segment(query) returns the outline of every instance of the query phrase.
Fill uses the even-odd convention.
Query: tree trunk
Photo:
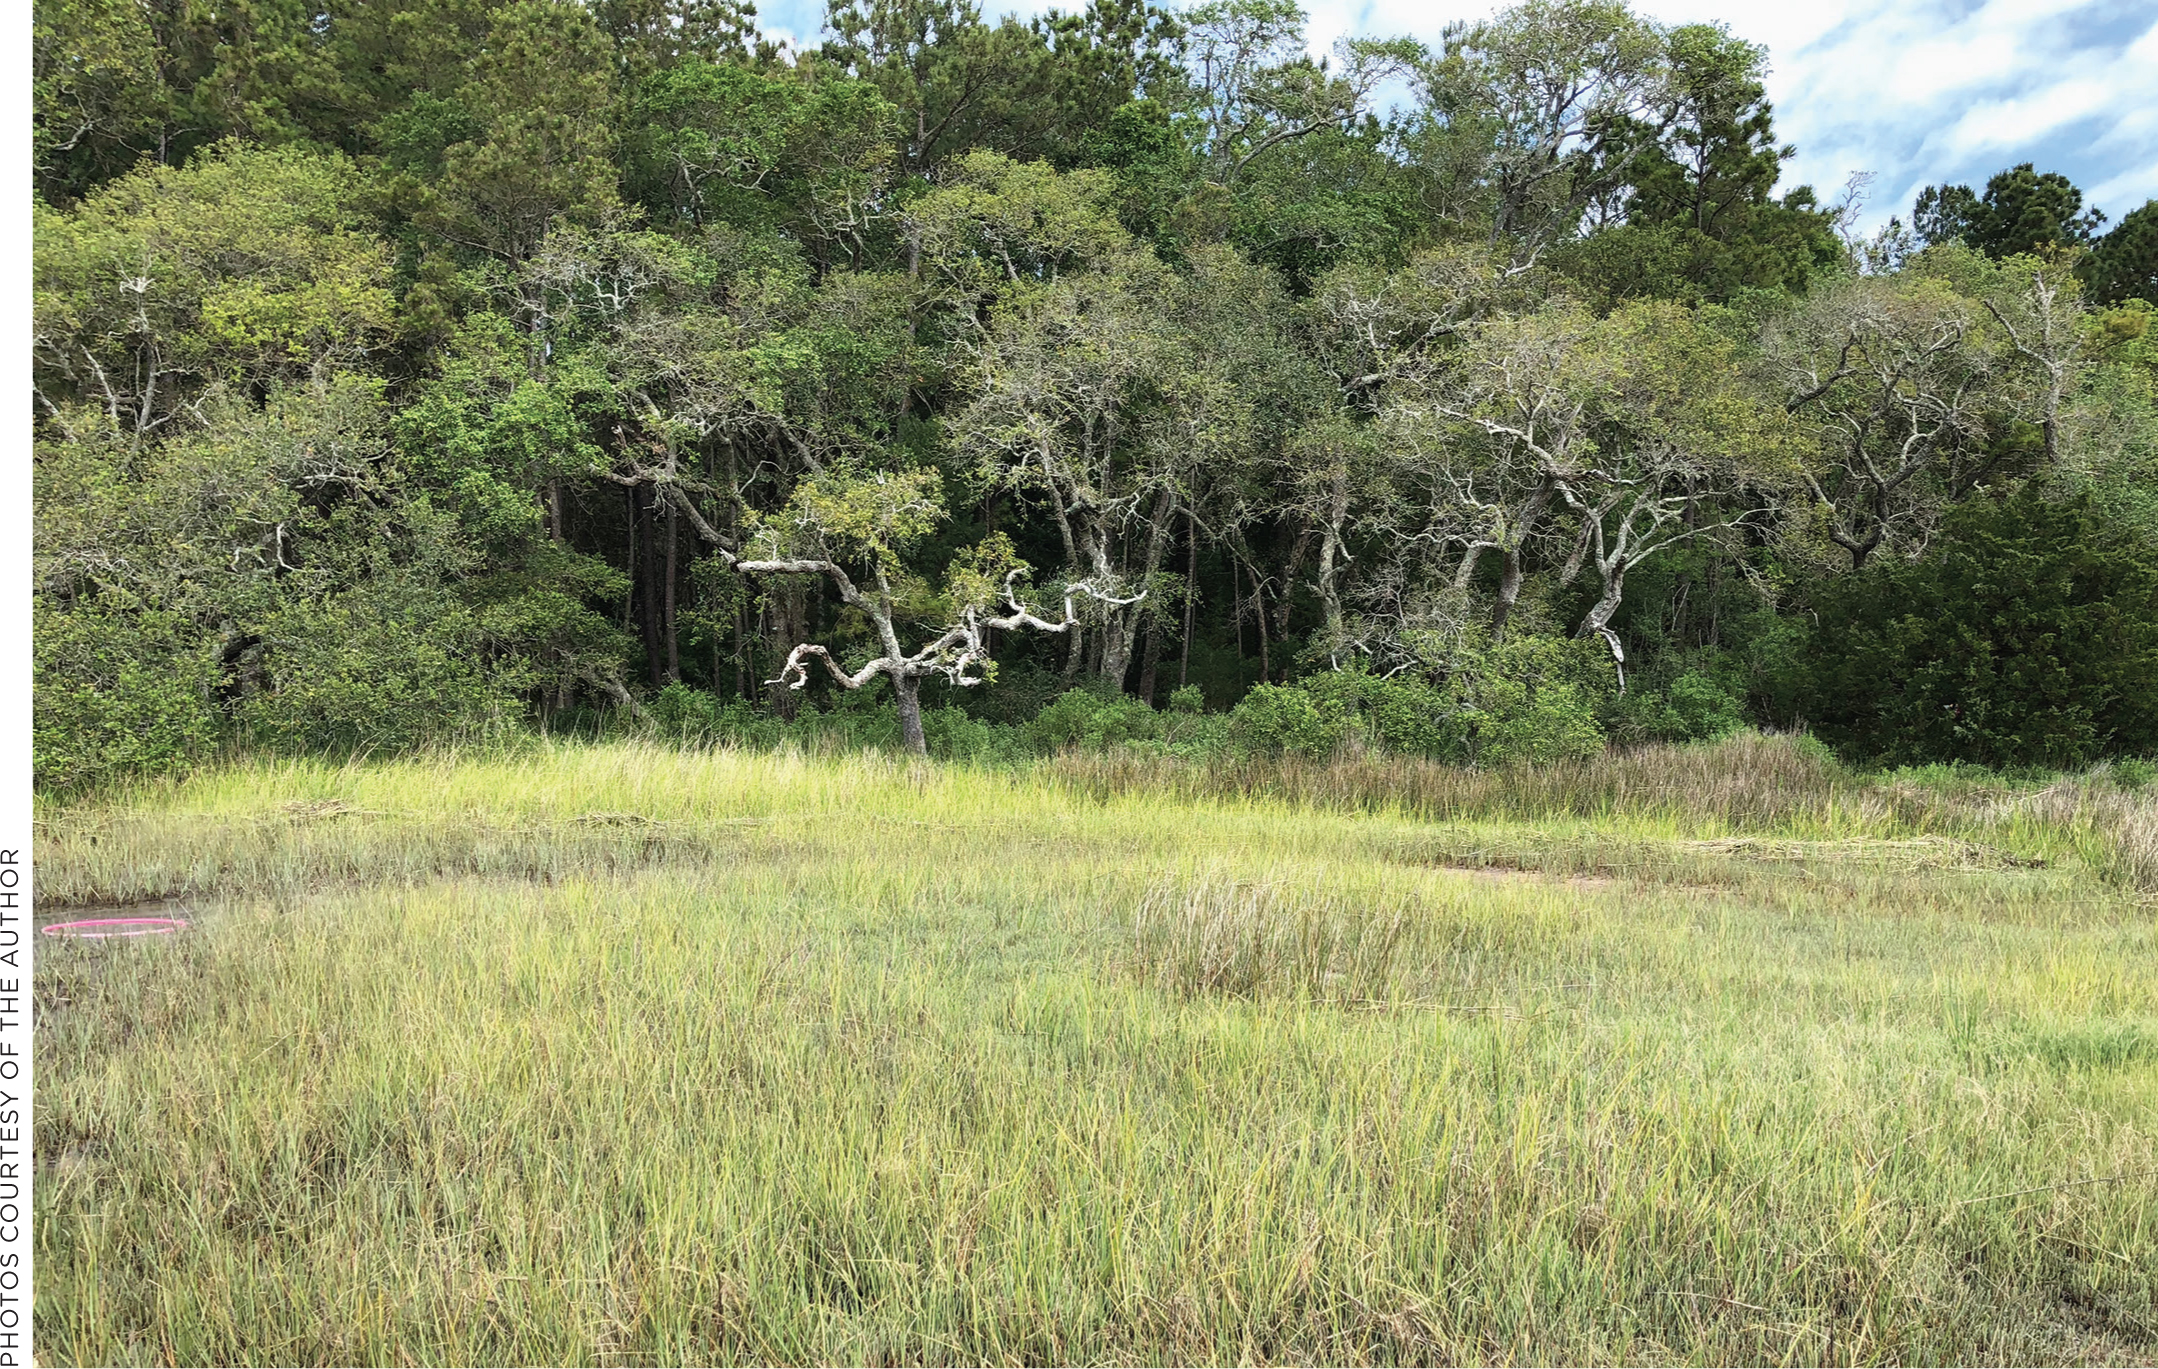
[[[1338,525],[1331,522],[1325,527],[1322,535],[1316,576],[1323,617],[1323,632],[1330,661],[1338,667],[1340,650],[1344,635],[1344,620],[1336,574],[1335,559],[1339,546]]]
[[[678,513],[670,500],[666,521],[666,548],[664,564],[663,629],[666,663],[666,678],[669,683],[679,683],[681,679],[677,617]]]
[[[768,641],[775,659],[784,660],[794,644],[807,639],[807,616],[804,589],[797,585],[780,583],[768,585],[766,592],[768,607]],[[798,716],[801,693],[773,681],[767,687],[771,711],[783,720],[791,722]]]
[[[1283,591],[1276,606],[1274,635],[1286,642],[1290,631],[1294,585],[1313,542],[1311,525],[1304,521],[1293,543],[1285,570]]]
[[[754,649],[754,635],[751,628],[749,606],[746,600],[736,604],[735,625],[737,651],[736,660],[736,696],[745,701],[751,699],[751,665]]]
[[[927,755],[926,740],[922,723],[919,693],[920,682],[917,677],[905,674],[892,675],[903,746],[910,754],[923,757]]]
[[[1501,579],[1492,617],[1494,634],[1502,632],[1517,602],[1525,576],[1524,549],[1553,492],[1552,483],[1547,480],[1527,502],[1512,536],[1506,539]]]
[[[1128,681],[1134,652],[1140,646],[1141,620],[1153,620],[1144,601],[1125,605],[1101,605],[1104,619],[1101,678],[1122,693]],[[1150,594],[1166,554],[1173,548],[1176,502],[1171,491],[1164,489],[1158,495],[1149,522],[1139,579],[1142,593]],[[1158,632],[1158,626],[1148,629],[1149,642]],[[1098,574],[1107,569],[1101,565]]]
[[[1517,601],[1524,577],[1522,557],[1518,547],[1510,547],[1505,550],[1500,584],[1492,615],[1492,626],[1495,633],[1502,632]]]
[[[1129,625],[1122,620],[1124,610],[1111,606],[1104,606],[1104,623],[1101,647],[1100,678],[1122,692],[1130,668],[1133,645]]]
[[[1266,608],[1263,596],[1263,584],[1255,567],[1248,567],[1254,586],[1254,615],[1257,623],[1261,661],[1261,679],[1263,683],[1271,683],[1268,628]]]
[[[1621,603],[1625,575],[1628,568],[1626,560],[1621,556],[1603,571],[1603,589],[1597,602],[1585,617],[1576,632],[1576,638],[1586,638],[1605,629]]]
[[[1162,631],[1158,618],[1151,623],[1147,632],[1136,696],[1151,707],[1154,701],[1161,644]]]
[[[636,501],[640,552],[638,568],[641,630],[648,661],[648,674],[654,688],[664,685],[664,659],[661,640],[663,605],[658,583],[658,561],[656,523],[652,509],[641,501]]]
[[[1188,672],[1194,621],[1194,609],[1197,596],[1196,569],[1198,531],[1195,516],[1187,515],[1188,554],[1184,612],[1178,684],[1180,689],[1188,686]]]
[[[1243,621],[1243,602],[1241,590],[1242,579],[1241,568],[1236,562],[1233,551],[1228,556],[1232,590],[1232,620],[1235,625],[1238,684],[1242,685],[1245,656],[1245,643]]]
[[[624,567],[628,588],[625,598],[622,626],[626,632],[634,623],[638,580],[639,552],[637,492],[635,486],[625,486],[628,537]]]

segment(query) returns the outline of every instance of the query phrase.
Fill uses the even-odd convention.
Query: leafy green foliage
[[[1345,708],[1335,699],[1315,697],[1310,691],[1262,683],[1250,690],[1231,712],[1228,737],[1234,750],[1247,755],[1290,755],[1323,759],[1333,754],[1351,736],[1353,724]]]
[[[1615,714],[1627,732],[1645,738],[1660,740],[1716,741],[1735,734],[1748,725],[1743,700],[1713,670],[1686,670],[1661,689],[1632,688],[1610,711]]]
[[[457,99],[476,125],[478,135],[444,149],[441,178],[421,192],[422,220],[454,242],[519,262],[536,251],[555,220],[566,215],[583,222],[603,216],[614,205],[619,174],[613,162],[615,79],[613,52],[589,9],[573,0],[519,0],[496,11],[489,34]]]
[[[1826,588],[1818,604],[1819,624],[1808,649],[1812,681],[1806,716],[1822,736],[1853,755],[1897,763],[1946,758],[1996,766],[2076,765],[2103,755],[2158,755],[2158,565],[2158,553],[2077,503],[2051,504],[2027,495],[1963,506],[1945,522],[1939,546],[1924,560],[1886,562]]]
[[[264,150],[221,144],[183,168],[148,166],[99,189],[67,212],[39,208],[33,261],[35,322],[34,379],[49,414],[96,408],[137,442],[157,433],[210,385],[267,386],[303,380],[319,384],[362,363],[390,332],[394,302],[385,284],[389,255],[362,212],[364,185],[357,168],[342,158],[291,150]]]
[[[1921,240],[1932,245],[1960,239],[1973,248],[1995,258],[2031,253],[2049,246],[2065,246],[2089,242],[2105,217],[2096,211],[2082,212],[2083,193],[2059,172],[2036,173],[2032,163],[2025,163],[1993,175],[1981,196],[1962,185],[1930,185],[1920,193],[1913,210],[1914,228]]]
[[[184,616],[153,607],[124,612],[95,607],[62,612],[44,595],[35,600],[33,723],[34,780],[42,790],[82,789],[109,779],[177,770],[207,754],[221,732],[214,692],[221,675],[215,642],[203,640]]]
[[[368,750],[406,750],[432,743],[480,740],[511,725],[523,712],[518,694],[528,681],[515,658],[493,662],[479,616],[450,599],[403,590],[393,581],[324,601],[288,604],[262,621],[266,683],[239,708],[239,725],[254,739],[282,749],[344,753]]]
[[[2095,300],[2102,303],[2117,303],[2136,298],[2158,306],[2158,201],[2147,201],[2143,206],[2124,215],[2111,231],[2096,240],[2080,268]]]
[[[1561,269],[1605,296],[1728,301],[1750,291],[1803,292],[1814,275],[1840,266],[1843,255],[1829,216],[1808,186],[1795,188],[1779,200],[1770,196],[1783,164],[1796,149],[1774,143],[1772,112],[1762,81],[1768,54],[1712,25],[1687,25],[1669,36],[1674,121],[1670,130],[1639,153],[1628,173],[1631,193],[1624,222],[1570,244],[1559,253]]]
[[[1037,749],[1048,752],[1074,747],[1100,749],[1125,742],[1160,736],[1160,726],[1155,712],[1142,702],[1119,695],[1112,697],[1095,690],[1079,688],[1064,692],[1024,727],[1024,734]]]
[[[1353,38],[1316,57],[1305,12],[1286,0],[1102,0],[1028,20],[987,19],[972,0],[845,0],[815,50],[784,53],[743,0],[237,0],[212,6],[40,0],[33,21],[40,774],[63,785],[181,764],[232,736],[290,748],[396,748],[538,725],[870,745],[895,725],[911,747],[1006,757],[1071,746],[1178,752],[1359,749],[1492,767],[1581,755],[1604,739],[1703,738],[1798,715],[1796,604],[1834,598],[1834,577],[1890,557],[1932,561],[1957,506],[2021,489],[2158,538],[2158,391],[2141,210],[2101,240],[2075,186],[2027,167],[1928,194],[1918,228],[1852,249],[1810,187],[1774,188],[1786,159],[1763,82],[1769,55],[1715,25],[1664,25],[1615,0],[1529,0],[1441,38]]]

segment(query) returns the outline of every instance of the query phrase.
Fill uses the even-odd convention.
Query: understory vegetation
[[[1424,42],[1358,37],[1318,60],[1288,0],[1093,0],[1081,11],[993,23],[965,0],[834,0],[818,39],[780,43],[736,0],[406,0],[202,7],[38,0],[35,24],[36,757],[42,788],[77,793],[237,750],[342,755],[632,728],[808,743],[841,732],[916,752],[1036,754],[1059,747],[1408,756],[1490,767],[1584,757],[1605,746],[1809,728],[1853,761],[2075,768],[2158,749],[2157,242],[2150,205],[2112,224],[2063,177],[2021,165],[1976,187],[1936,184],[1878,234],[1858,236],[1859,199],[1783,185],[1763,51],[1712,25],[1664,25],[1602,0],[1533,0]]]
[[[1942,770],[1860,778],[1789,739],[1745,738],[1497,773],[1446,767],[1074,754],[1024,770],[632,744],[537,744],[519,757],[237,762],[44,813],[38,870],[45,906],[170,897],[194,926],[156,944],[47,943],[37,965],[40,1356],[50,1363],[717,1362],[2138,1362],[2158,1348],[2158,986],[2149,891],[2158,886],[2158,800],[2103,771],[2040,788]]]

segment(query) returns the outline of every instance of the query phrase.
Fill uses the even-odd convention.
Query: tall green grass
[[[621,745],[373,765],[249,764],[42,815],[39,891],[48,902],[179,896],[198,926],[165,945],[41,946],[38,1237],[41,1353],[48,1362],[1330,1361],[2151,1361],[2158,1349],[2158,936],[2086,794],[1871,792],[1828,769],[1736,794],[1765,765],[1814,765],[1753,742],[1580,780],[1427,776],[1377,801],[1324,770],[1133,772],[1072,760],[1028,774]]]

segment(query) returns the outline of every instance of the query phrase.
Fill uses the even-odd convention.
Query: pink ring
[[[189,928],[189,923],[184,919],[165,917],[135,917],[84,920],[50,924],[41,929],[44,935],[75,939],[106,939],[170,934]]]

